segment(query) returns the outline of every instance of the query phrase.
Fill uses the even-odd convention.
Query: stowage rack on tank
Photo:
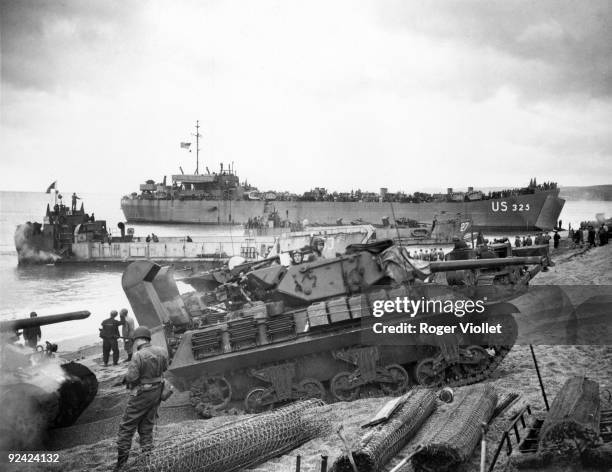
[[[220,409],[240,400],[248,411],[259,411],[289,400],[311,397],[345,401],[364,396],[401,393],[413,382],[429,386],[470,384],[488,378],[510,350],[517,336],[517,328],[512,314],[518,310],[506,300],[518,295],[538,269],[541,258],[500,257],[441,262],[429,264],[409,259],[404,248],[380,242],[374,247],[360,247],[339,257],[284,267],[275,263],[241,274],[212,291],[180,294],[169,270],[145,261],[134,262],[124,272],[122,284],[139,322],[153,329],[153,342],[168,348],[172,358],[169,370],[178,389],[191,389],[193,403],[202,408]],[[442,303],[465,298],[482,299],[487,300],[485,315],[501,326],[503,335],[472,336],[427,334],[401,338],[401,342],[392,342],[374,335],[374,325],[382,320],[373,315],[383,301],[407,298]],[[434,311],[418,315],[417,322],[448,323],[448,312]],[[392,310],[384,315],[384,324],[400,326],[411,318]],[[468,316],[453,316],[449,318],[462,322],[476,321]],[[448,280],[440,281],[437,272],[447,272]],[[509,268],[517,275],[509,279]]]

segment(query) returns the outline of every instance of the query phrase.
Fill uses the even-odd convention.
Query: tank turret
[[[429,386],[468,384],[487,378],[510,350],[516,338],[517,328],[512,313],[519,311],[507,301],[520,293],[537,272],[541,262],[539,257],[500,257],[426,263],[410,259],[407,250],[386,240],[375,243],[348,247],[346,255],[288,266],[273,263],[235,274],[212,291],[180,294],[170,270],[146,261],[133,262],[123,274],[122,284],[138,321],[152,329],[154,342],[167,347],[172,357],[170,369],[178,388],[191,389],[193,402],[201,408],[223,408],[235,401],[243,401],[246,410],[257,411],[294,398],[314,397],[345,401],[364,395],[401,393],[413,382]],[[484,316],[494,317],[504,333],[502,337],[438,336],[405,336],[399,341],[374,336],[375,324],[381,322],[376,311],[383,303],[406,299],[440,303],[438,307],[418,319],[432,323],[450,314],[441,308],[443,303],[467,299],[483,302]],[[385,323],[401,327],[408,317],[400,311],[392,310],[385,315]],[[448,280],[440,279],[436,274],[446,274]]]
[[[97,392],[98,382],[92,371],[83,365],[75,362],[67,362],[56,356],[57,345],[47,341],[45,347],[40,345],[33,349],[17,344],[21,330],[90,317],[88,310],[55,315],[25,318],[0,322],[0,401],[3,406],[0,416],[0,450],[23,450],[40,448],[48,428],[72,425],[94,398]]]

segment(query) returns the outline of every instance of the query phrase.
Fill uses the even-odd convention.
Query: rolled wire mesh
[[[448,410],[438,416],[434,416],[424,427],[414,442],[419,449],[411,459],[415,470],[426,470],[445,471],[468,459],[473,452],[480,439],[482,430],[482,423],[488,423],[494,411],[497,401],[497,395],[493,386],[487,383],[473,386],[466,391],[462,400],[450,406]]]
[[[321,414],[325,404],[320,400],[308,400],[297,402],[269,413],[260,414],[242,421],[238,421],[209,432],[203,432],[196,427],[191,431],[175,435],[161,447],[157,447],[152,453],[140,455],[126,470],[136,472],[231,472],[250,467],[287,452],[316,437],[331,431],[331,421],[328,416]]]
[[[352,454],[359,472],[372,472],[382,470],[383,466],[402,449],[436,408],[436,398],[432,390],[417,388],[407,394],[405,403],[383,424],[371,429],[361,438],[358,446]],[[353,472],[348,455],[342,455],[336,459],[332,467],[333,472]]]

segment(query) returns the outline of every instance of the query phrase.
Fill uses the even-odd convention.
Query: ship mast
[[[195,133],[196,141],[196,167],[195,174],[197,175],[199,172],[199,150],[200,152],[199,143],[199,139],[201,136],[199,133],[199,120],[197,120],[196,123],[196,135]]]

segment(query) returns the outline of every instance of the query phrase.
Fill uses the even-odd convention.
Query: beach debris
[[[492,416],[489,422],[490,423],[512,405],[521,395],[517,392],[507,392],[500,395],[496,406]]]
[[[364,423],[361,427],[365,429],[387,421],[395,412],[399,408],[404,404],[406,400],[406,395],[395,398],[385,403],[375,414],[368,422]]]

